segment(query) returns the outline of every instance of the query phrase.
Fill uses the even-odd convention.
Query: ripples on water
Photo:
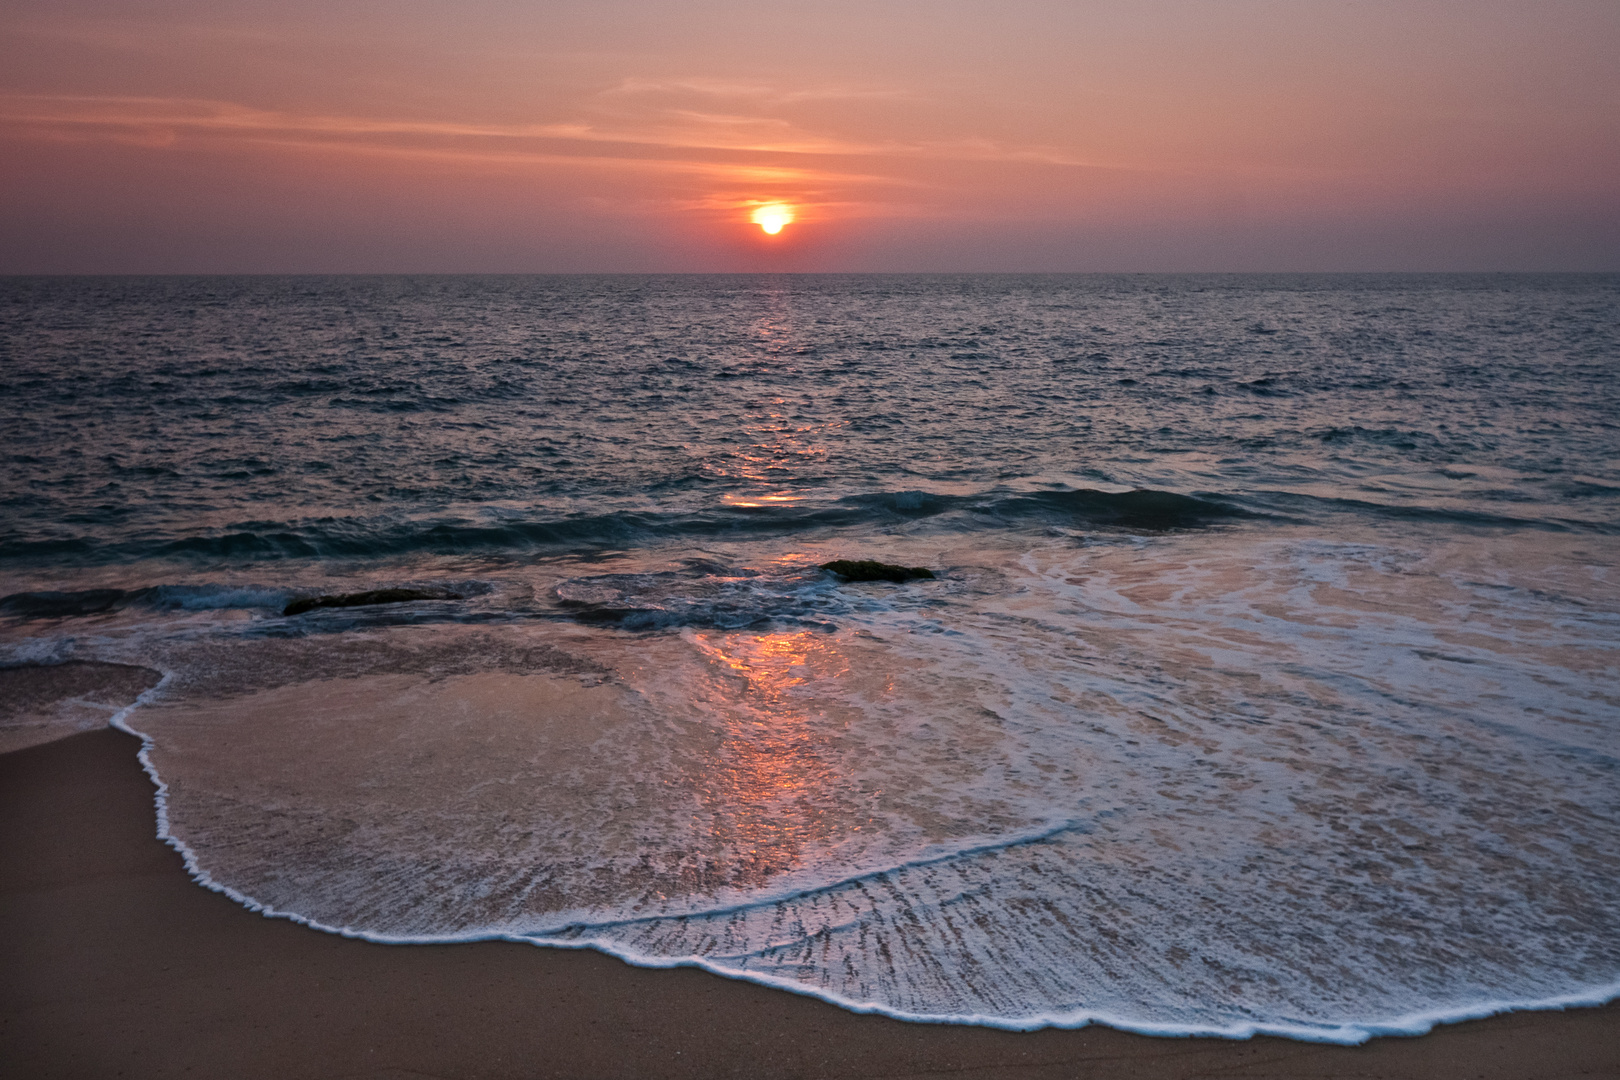
[[[389,941],[508,936],[609,950],[647,964],[691,962],[898,1015],[1026,1026],[1097,1019],[1147,1031],[1270,1031],[1340,1041],[1517,1004],[1609,999],[1620,981],[1620,664],[1617,278],[1603,277],[1096,277],[13,279],[0,284],[0,398],[8,476],[0,485],[0,646],[12,660],[113,659],[158,666],[170,679],[126,721],[150,736],[172,831],[204,878],[252,904]],[[428,585],[458,598],[281,616],[294,596]],[[847,585],[816,567],[836,557],[877,557],[936,569],[937,582]]]

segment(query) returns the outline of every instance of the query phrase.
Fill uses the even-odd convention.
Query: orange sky
[[[866,270],[1620,269],[1620,4],[1615,0],[1036,2],[508,2],[11,0],[0,14],[0,272]],[[771,238],[748,218],[762,202],[792,203],[796,220]]]

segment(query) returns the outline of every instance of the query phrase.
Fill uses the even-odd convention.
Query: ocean
[[[114,722],[144,736],[143,762],[161,783],[159,826],[201,882],[260,910],[352,936],[403,943],[505,939],[605,951],[645,966],[689,965],[907,1019],[1028,1028],[1096,1022],[1154,1034],[1278,1035],[1342,1043],[1497,1011],[1610,1001],[1620,989],[1620,275],[1119,276],[751,276],[0,278],[0,664],[99,660],[147,666],[164,679]],[[842,558],[929,568],[932,580],[852,582],[821,567]],[[385,589],[412,589],[420,599],[285,613],[296,600]]]

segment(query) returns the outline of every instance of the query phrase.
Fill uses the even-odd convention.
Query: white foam
[[[328,715],[252,698],[151,711],[141,759],[159,785],[159,827],[198,881],[257,910],[346,935],[391,943],[504,939],[601,950],[645,966],[691,965],[899,1018],[1026,1028],[1097,1023],[1155,1034],[1276,1035],[1344,1044],[1510,1009],[1596,1004],[1620,995],[1620,821],[1613,780],[1620,755],[1614,607],[1602,566],[1585,570],[1544,537],[1515,552],[1284,536],[1264,543],[1197,536],[973,554],[933,589],[849,591],[837,608],[843,631],[695,629],[645,636],[549,624],[528,629],[613,662],[622,713],[566,740],[515,706],[454,728],[495,683],[371,684],[313,690],[376,703]],[[173,790],[157,775],[157,756],[182,784]],[[215,781],[230,780],[233,804],[214,797]]]

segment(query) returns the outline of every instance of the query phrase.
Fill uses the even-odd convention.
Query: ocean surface
[[[1098,1022],[1151,1033],[1277,1034],[1341,1043],[1509,1008],[1610,1001],[1620,989],[1620,275],[1594,276],[726,276],[0,279],[0,663],[112,660],[157,668],[165,680],[116,721],[147,737],[146,764],[163,783],[160,824],[200,881],[264,910],[381,942],[516,939],[606,951],[644,965],[691,964],[894,1016],[1025,1028]],[[845,557],[932,568],[935,580],[850,584],[818,566]],[[282,614],[297,598],[399,586],[434,599]]]

